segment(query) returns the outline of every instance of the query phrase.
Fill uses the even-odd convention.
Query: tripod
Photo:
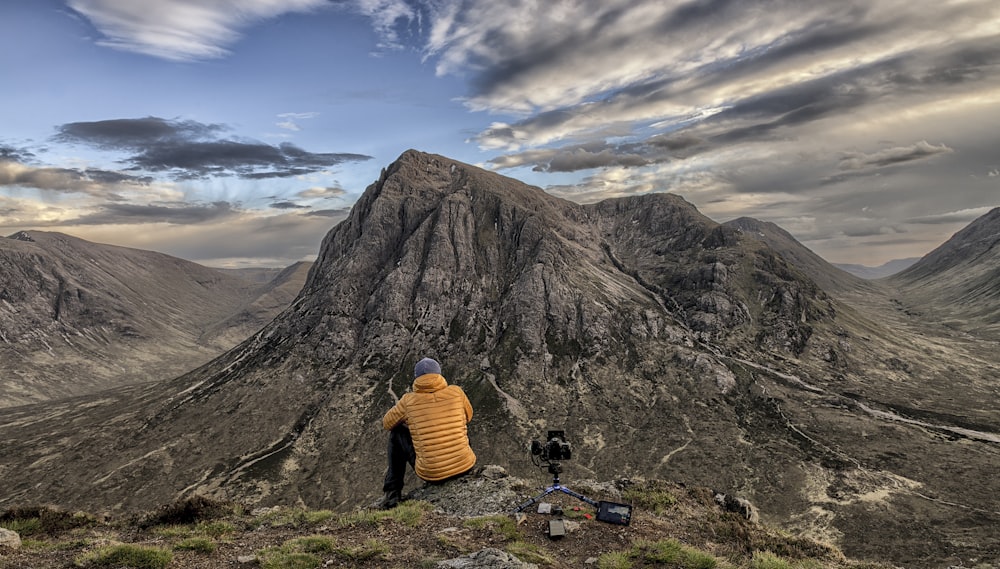
[[[562,471],[561,463],[551,460],[548,464],[548,472],[553,475],[553,484],[545,489],[543,492],[516,508],[515,512],[521,512],[526,508],[538,502],[544,497],[555,492],[562,492],[574,497],[595,507],[600,507],[597,502],[560,484],[559,475]]]

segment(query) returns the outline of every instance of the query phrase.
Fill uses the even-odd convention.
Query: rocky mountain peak
[[[820,291],[759,245],[744,245],[737,232],[707,219],[681,197],[656,193],[583,206],[559,199],[523,183],[439,156],[407,150],[361,197],[348,219],[329,232],[302,298],[278,334],[306,335],[308,350],[337,368],[361,362],[375,374],[396,376],[403,390],[409,367],[423,352],[434,353],[464,372],[550,381],[582,373],[600,361],[613,375],[636,365],[620,355],[639,351],[638,343],[652,341],[684,346],[698,340],[742,342],[746,337],[781,350],[802,350],[812,320],[825,318],[830,306]],[[755,328],[758,316],[768,327]]]
[[[565,462],[565,479],[638,477],[692,480],[749,495],[766,512],[797,513],[796,526],[861,547],[890,540],[908,552],[913,541],[884,522],[899,511],[891,499],[920,500],[913,489],[927,483],[947,501],[978,500],[995,505],[986,477],[924,476],[932,464],[947,464],[960,452],[971,473],[984,473],[993,456],[988,410],[954,428],[944,425],[952,415],[924,413],[910,420],[901,415],[920,381],[939,381],[933,355],[904,329],[887,330],[841,304],[768,242],[708,219],[680,197],[656,193],[579,206],[526,184],[436,155],[408,151],[388,167],[357,201],[349,217],[328,232],[305,286],[289,308],[233,350],[185,376],[143,390],[108,394],[100,401],[7,413],[0,435],[13,444],[0,468],[9,487],[0,504],[32,498],[83,507],[96,503],[127,510],[199,493],[265,505],[301,502],[318,508],[349,509],[378,495],[385,462],[381,417],[411,385],[414,362],[427,355],[439,360],[448,381],[465,389],[476,411],[468,433],[479,460],[519,475],[534,468],[524,448],[548,429],[563,429],[574,445],[574,460]],[[981,527],[987,505],[957,512],[954,528]],[[963,436],[975,454],[944,439]],[[920,532],[941,531],[929,514]]]

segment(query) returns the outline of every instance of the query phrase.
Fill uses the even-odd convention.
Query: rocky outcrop
[[[461,557],[440,561],[435,566],[442,569],[537,569],[538,565],[522,561],[512,554],[496,548],[485,548],[475,552]]]
[[[759,513],[755,506],[747,499],[719,492],[715,492],[713,498],[722,508],[728,511],[735,512],[752,523],[758,523],[760,519]]]

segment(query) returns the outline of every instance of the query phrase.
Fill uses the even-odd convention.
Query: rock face
[[[84,508],[144,508],[197,492],[266,504],[302,501],[314,507],[347,508],[371,502],[379,492],[385,459],[380,418],[411,383],[413,364],[426,355],[440,360],[447,380],[463,387],[476,409],[469,435],[481,463],[498,464],[514,474],[535,472],[525,448],[549,429],[563,429],[575,449],[563,479],[635,476],[693,481],[746,496],[759,508],[762,519],[842,544],[849,553],[919,563],[981,551],[1000,506],[991,481],[1000,440],[995,406],[980,408],[959,423],[951,411],[905,417],[897,401],[911,402],[926,381],[939,381],[938,354],[836,300],[767,244],[735,228],[714,223],[678,196],[659,194],[612,200],[586,206],[559,200],[525,184],[442,157],[409,151],[387,169],[355,205],[349,218],[331,230],[298,298],[270,324],[225,355],[176,380],[37,408],[0,411],[0,437],[11,444],[0,460],[0,474],[8,485],[0,505],[41,500]],[[960,377],[950,380],[972,399],[991,392],[988,387]],[[982,373],[996,359],[970,362]],[[964,478],[951,474],[960,461]]]
[[[292,267],[272,284],[256,284],[239,277],[162,254],[87,242],[64,234],[32,231],[18,233],[0,241],[0,387],[3,393],[0,407],[84,394],[121,385],[172,378],[212,359],[258,330],[293,300],[305,278],[303,267]]]

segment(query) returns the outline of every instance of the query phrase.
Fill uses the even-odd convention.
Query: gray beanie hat
[[[441,368],[438,362],[430,358],[424,358],[415,364],[414,373],[414,377],[416,378],[426,374],[441,374]]]

